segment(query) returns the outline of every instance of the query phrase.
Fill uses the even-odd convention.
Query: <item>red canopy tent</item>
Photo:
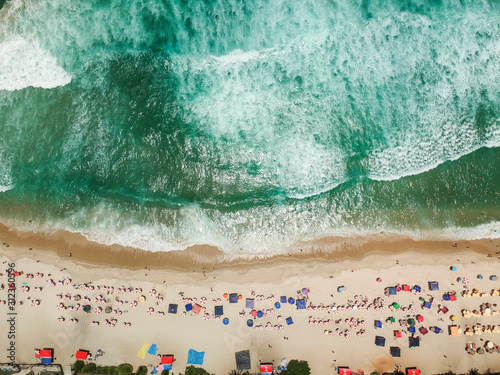
[[[416,368],[407,368],[406,370],[406,374],[409,375],[420,375],[420,370]]]
[[[346,367],[338,367],[338,371],[339,375],[351,375],[351,371],[350,368]]]
[[[410,291],[411,289],[409,285],[403,285],[403,291]]]
[[[260,365],[260,371],[261,375],[268,374],[272,374],[273,372],[273,367],[272,363],[265,363]]]
[[[77,350],[75,357],[80,360],[87,360],[89,353],[90,352],[86,351],[79,350],[78,352]]]
[[[165,355],[161,357],[161,363],[162,365],[167,364],[173,364],[173,360],[174,356],[172,355]]]
[[[396,331],[394,331],[395,337],[396,338],[401,338],[402,336],[401,332],[398,330]]]
[[[450,301],[456,301],[457,299],[457,298],[456,294],[450,294]]]
[[[42,349],[44,350],[40,350],[39,357],[42,358],[52,358],[52,350],[50,349]]]

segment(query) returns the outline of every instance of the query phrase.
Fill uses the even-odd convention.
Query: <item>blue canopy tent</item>
[[[424,301],[423,308],[428,309],[430,309],[432,306],[431,302],[426,301],[425,303]]]
[[[281,308],[281,304],[279,302],[275,302],[274,306],[275,306],[276,309],[280,309]]]
[[[450,295],[448,294],[444,294],[443,296],[443,300],[448,301],[450,301]]]
[[[174,314],[178,313],[177,312],[178,305],[176,304],[169,304],[168,311],[168,313]]]
[[[298,299],[296,302],[297,309],[306,309],[306,303],[305,299]]]
[[[390,347],[390,352],[392,357],[401,357],[401,349],[398,347]]]
[[[439,289],[439,283],[436,281],[429,281],[429,287],[430,291],[438,291]]]
[[[156,344],[152,344],[147,353],[152,355],[156,355],[157,353],[157,346]]]
[[[45,357],[41,358],[41,364],[45,364],[48,365],[52,364],[52,358],[50,357]]]
[[[282,304],[287,303],[287,297],[285,296],[281,296],[280,299],[280,301]]]
[[[215,316],[219,316],[223,315],[223,306],[215,306],[214,311]]]
[[[380,336],[376,336],[375,338],[375,342],[376,346],[386,347],[385,346],[386,339],[385,338]]]
[[[397,288],[395,287],[389,287],[389,294],[392,295],[397,295]]]
[[[291,297],[288,298],[288,303],[291,304],[295,304],[295,299]]]
[[[238,301],[238,294],[236,293],[232,293],[230,294],[229,295],[229,303],[237,303]]]
[[[293,321],[291,317],[289,317],[286,319],[286,323],[289,325],[293,324]]]
[[[253,309],[254,307],[254,299],[250,298],[246,298],[246,308],[248,308]]]
[[[416,328],[413,326],[414,327],[409,327],[408,330],[410,333],[415,333],[416,332]]]
[[[375,323],[375,328],[382,328],[383,326],[382,322],[378,320],[376,320]]]
[[[202,365],[203,365],[204,357],[205,352],[198,352],[192,349],[189,349],[188,354],[187,364]]]
[[[412,347],[418,347],[419,345],[419,338],[417,337],[411,337],[409,340],[409,346]]]
[[[442,331],[439,327],[434,327],[434,331],[437,335],[438,334]]]
[[[186,303],[185,308],[186,312],[192,311],[192,307],[193,308],[191,303],[187,304]]]

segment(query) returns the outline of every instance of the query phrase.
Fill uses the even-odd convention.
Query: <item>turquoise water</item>
[[[499,237],[500,201],[500,4],[486,1],[444,1],[223,0],[215,1],[65,0],[29,1],[7,1],[0,13],[0,218],[22,229],[49,231],[66,228],[103,243],[118,243],[155,251],[181,249],[193,244],[213,244],[232,254],[268,254],[279,252],[299,240],[325,236],[393,232],[419,237],[464,238]]]

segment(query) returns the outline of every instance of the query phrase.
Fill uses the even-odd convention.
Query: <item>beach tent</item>
[[[170,354],[168,355],[163,355],[161,358],[161,362],[159,362],[163,365],[171,365],[173,364],[174,356]]]
[[[415,327],[414,326],[410,326],[408,329],[409,332],[411,333],[415,333],[416,331]]]
[[[191,303],[189,303],[185,305],[185,308],[186,312],[192,311],[193,307]]]
[[[147,352],[148,354],[155,355],[157,354],[157,346],[156,344],[152,344]]]
[[[251,368],[251,363],[250,354],[249,350],[244,350],[235,353],[235,357],[237,370],[250,370]]]
[[[397,293],[397,288],[395,287],[389,287],[389,295],[396,295]]]
[[[426,301],[427,302],[424,302],[422,307],[425,309],[429,309],[433,306],[432,305],[430,302]]]
[[[53,357],[52,353],[52,349],[42,349],[44,350],[40,350],[39,357],[42,358],[51,358]]]
[[[420,375],[420,370],[415,367],[411,368],[406,368],[406,374],[409,375]]]
[[[402,290],[405,291],[409,291],[411,290],[410,286],[405,284],[405,285],[402,286]]]
[[[428,332],[427,328],[423,327],[422,326],[419,330],[422,335],[426,335]]]
[[[178,313],[177,312],[178,305],[176,304],[169,304],[168,311],[168,313],[174,314]]]
[[[223,306],[215,306],[214,311],[215,316],[219,316],[223,315]]]
[[[140,349],[136,355],[138,357],[142,359],[145,359],[145,356],[150,345],[147,343],[143,343],[143,344]]]
[[[434,327],[434,333],[438,334],[442,331],[441,328],[437,327]]]
[[[288,298],[288,303],[291,304],[295,304],[295,299],[291,297]]]
[[[428,282],[430,291],[438,291],[439,289],[439,283],[436,281],[430,281]]]
[[[252,308],[254,308],[254,299],[252,298],[246,298],[246,308],[254,309]]]
[[[232,293],[230,294],[229,295],[229,303],[237,303],[238,301],[238,294],[236,293]]]
[[[202,308],[201,307],[199,304],[195,304],[194,306],[193,304],[192,311],[192,312],[198,315],[200,312]]]
[[[390,352],[392,357],[401,357],[401,349],[398,347],[390,347]]]
[[[412,318],[408,319],[407,321],[410,327],[414,327],[415,325],[416,324],[414,319]]]
[[[376,346],[380,346],[385,347],[386,338],[385,340],[385,338],[380,336],[376,336],[375,338],[375,342]]]
[[[455,295],[454,293],[449,295],[450,301],[456,301],[457,299],[456,293]]]
[[[449,326],[449,333],[452,337],[456,337],[460,336],[460,334],[459,327],[455,325],[451,325],[453,326]]]
[[[205,352],[198,352],[192,349],[189,349],[188,354],[187,364],[202,365],[204,360],[204,356]]]
[[[305,299],[298,299],[296,302],[297,309],[306,309],[306,303]]]
[[[412,347],[418,347],[419,345],[419,338],[417,337],[411,337],[409,340],[409,346]]]
[[[272,363],[261,363],[260,366],[260,374],[263,375],[272,375],[273,371],[273,367]]]
[[[341,375],[351,375],[351,371],[349,367],[338,367],[338,374]]]
[[[287,303],[287,298],[286,296],[282,296],[280,297],[280,301],[283,305],[283,303]]]
[[[286,319],[286,323],[289,325],[293,324],[293,321],[291,317],[289,317]]]
[[[88,351],[80,350],[76,352],[75,358],[79,360],[87,360],[89,353]]]
[[[443,300],[446,301],[450,301],[450,295],[448,294],[444,294],[443,296]]]
[[[402,336],[401,332],[399,330],[395,330],[397,331],[394,331],[395,338],[401,338]]]
[[[375,328],[382,328],[383,326],[382,322],[378,320],[375,320]]]
[[[443,306],[440,310],[441,313],[445,314],[450,310],[445,306]]]
[[[52,364],[52,358],[50,357],[44,357],[42,358],[41,359],[41,364],[48,365]]]

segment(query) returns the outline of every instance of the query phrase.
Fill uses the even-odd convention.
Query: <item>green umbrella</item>
[[[391,323],[395,323],[395,318],[394,317],[390,317],[390,321]]]
[[[413,319],[408,319],[408,324],[412,327],[416,326],[415,325],[415,320]]]
[[[393,306],[396,310],[400,308],[400,305],[397,303],[395,302],[394,301]]]

